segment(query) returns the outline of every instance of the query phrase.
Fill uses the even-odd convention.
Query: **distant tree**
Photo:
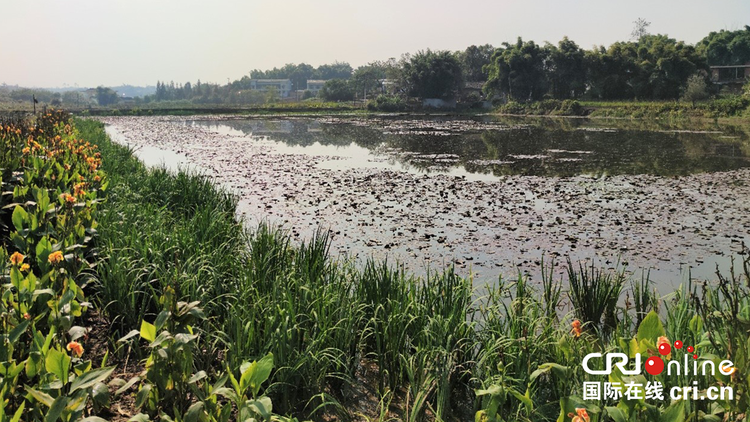
[[[479,46],[473,45],[458,53],[458,57],[461,64],[463,76],[466,81],[477,82],[483,82],[487,80],[487,75],[485,68],[491,61],[492,56],[495,50],[493,46],[489,44]]]
[[[554,98],[559,99],[576,98],[583,94],[586,88],[586,71],[585,52],[576,43],[565,37],[555,46],[548,43],[545,47],[546,51],[545,54],[547,61],[545,66],[550,85],[551,94]]]
[[[333,79],[327,81],[324,85],[319,94],[321,98],[327,101],[349,101],[354,99],[354,91],[346,80],[340,79]]]
[[[350,64],[345,62],[335,62],[332,64],[328,64],[320,65],[314,72],[312,76],[315,79],[327,80],[334,79],[348,79],[352,76],[353,70]]]
[[[750,62],[750,25],[741,30],[712,32],[696,45],[699,52],[705,56],[709,65],[741,65]]]
[[[515,44],[504,43],[502,47],[496,50],[488,67],[488,80],[484,88],[485,92],[490,95],[501,94],[506,94],[509,98],[520,101],[538,100],[542,98],[547,91],[547,80],[545,70],[545,51],[532,41],[525,42],[519,37]]]
[[[65,105],[70,106],[82,106],[88,104],[84,96],[81,92],[75,91],[68,91],[62,94],[62,101]]]
[[[96,93],[97,101],[100,106],[106,106],[113,105],[117,103],[119,99],[116,92],[112,89],[101,86],[96,88]]]
[[[644,36],[649,35],[648,27],[650,27],[651,23],[642,18],[638,18],[634,23],[634,28],[631,34],[631,40],[636,41],[640,40]]]
[[[688,101],[695,105],[695,102],[709,98],[708,84],[707,84],[705,75],[698,73],[692,75],[688,78],[684,93],[682,97],[683,101]]]
[[[285,77],[292,80],[293,85],[293,89],[298,90],[303,90],[307,88],[307,80],[312,78],[313,74],[315,70],[312,66],[304,63],[300,63],[289,75]]]
[[[355,70],[350,81],[351,86],[355,91],[357,95],[362,94],[362,98],[367,98],[367,94],[377,88],[381,85],[381,80],[384,79],[386,74],[384,69],[377,65],[370,64],[368,65],[362,66]]]
[[[455,55],[448,51],[435,51],[428,50],[419,52],[404,62],[403,66],[404,78],[411,95],[423,98],[453,98],[461,88],[463,79],[460,64]]]

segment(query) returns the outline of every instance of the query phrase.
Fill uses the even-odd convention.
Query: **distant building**
[[[307,80],[307,91],[310,91],[313,95],[318,96],[319,93],[327,81],[325,80]]]
[[[726,86],[729,89],[733,91],[741,91],[742,87],[750,77],[750,62],[743,65],[710,66],[711,74],[711,79],[714,84]]]
[[[274,89],[280,98],[288,98],[292,90],[292,81],[289,79],[250,79],[250,89],[252,90],[265,91],[269,89]]]

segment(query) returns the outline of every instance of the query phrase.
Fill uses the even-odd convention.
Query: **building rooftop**
[[[291,82],[291,80],[289,79],[251,79],[251,81],[261,82],[274,83]]]

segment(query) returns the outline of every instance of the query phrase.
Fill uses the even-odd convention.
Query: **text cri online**
[[[640,375],[644,368],[641,364],[641,355],[636,353],[632,369],[628,369],[629,357],[623,353],[609,353],[605,355],[598,353],[590,353],[583,359],[582,366],[585,372],[592,375],[610,375],[614,366],[624,375]],[[713,377],[717,369],[722,375],[728,376],[732,374],[734,370],[732,361],[727,360],[721,361],[717,368],[714,362],[706,360],[700,364],[696,361],[692,361],[692,366],[685,355],[684,363],[677,360],[669,361],[666,367],[667,375],[688,375]],[[698,381],[693,381],[692,386],[675,386],[670,389],[669,395],[672,400],[734,400],[733,388],[729,386],[710,386],[703,391],[699,390]],[[662,391],[663,387],[661,383],[657,381],[646,386],[647,395],[646,399],[663,399]],[[617,392],[620,383],[611,383],[605,382],[603,388],[604,398],[619,398]],[[644,389],[642,385],[629,383],[625,398],[641,398],[637,391]],[[589,368],[589,361],[592,359],[605,357],[605,369],[598,370]],[[590,399],[596,398],[599,389],[592,385],[597,383],[584,383],[589,385],[584,389]],[[647,371],[655,375],[654,371]]]

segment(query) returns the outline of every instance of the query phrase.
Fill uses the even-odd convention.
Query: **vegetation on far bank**
[[[694,46],[662,34],[651,34],[648,21],[638,20],[630,41],[619,41],[607,46],[597,46],[587,50],[565,37],[556,44],[548,43],[540,44],[519,38],[514,42],[506,42],[497,47],[491,45],[471,46],[461,51],[421,51],[386,60],[375,61],[354,69],[347,63],[322,64],[316,68],[306,63],[292,64],[264,71],[257,69],[225,85],[198,81],[181,83],[158,81],[153,95],[122,98],[109,88],[101,87],[84,92],[68,91],[61,93],[16,87],[0,86],[0,103],[10,104],[14,108],[30,106],[33,96],[47,105],[83,108],[94,105],[107,108],[122,104],[143,109],[186,108],[261,107],[265,109],[312,108],[328,108],[339,107],[329,104],[357,100],[364,109],[366,102],[370,109],[388,111],[421,108],[421,100],[428,98],[456,100],[466,108],[478,107],[487,102],[527,103],[545,100],[612,101],[683,101],[691,104],[710,98],[729,99],[740,91],[745,74],[733,75],[734,69],[714,69],[722,83],[717,83],[708,66],[744,65],[750,62],[750,26],[734,31],[712,32]],[[278,79],[292,81],[283,91],[289,97],[281,98],[281,89],[270,88],[258,89],[253,79]],[[308,80],[326,81],[321,89],[308,87]],[[708,113],[726,114],[726,105],[719,105]],[[527,108],[548,113],[548,107],[531,104]],[[564,107],[557,114],[569,113]]]
[[[559,281],[546,274],[538,287],[523,278],[501,279],[487,291],[476,291],[470,279],[460,278],[450,269],[420,279],[384,262],[371,262],[361,268],[330,256],[326,231],[295,245],[284,231],[263,225],[249,230],[236,220],[236,199],[201,175],[146,168],[124,147],[109,141],[100,122],[70,119],[58,111],[29,121],[4,122],[0,131],[2,182],[0,253],[2,335],[0,419],[15,421],[173,420],[177,421],[284,420],[293,416],[313,419],[435,421],[463,420],[498,421],[631,421],[736,420],[746,417],[750,403],[748,323],[750,319],[750,259],[739,261],[736,269],[711,286],[689,283],[666,297],[657,296],[647,278],[630,280],[624,274],[568,262],[568,276]],[[655,354],[658,346],[678,340],[695,348],[699,363],[731,359],[736,370],[704,377],[671,374],[627,376],[615,371],[609,381],[661,382],[667,392],[672,386],[732,386],[735,397],[730,401],[581,399],[583,381],[607,381],[582,371],[583,356],[594,351]],[[685,350],[671,352],[681,361]]]

